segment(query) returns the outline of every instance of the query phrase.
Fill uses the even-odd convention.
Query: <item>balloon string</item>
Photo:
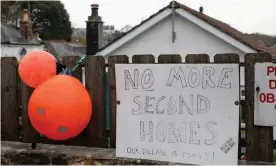
[[[79,67],[83,65],[84,65],[86,57],[88,56],[85,55],[81,57],[80,60],[77,61],[75,66],[71,69],[71,72],[73,72]],[[101,56],[102,55],[99,51],[98,53],[97,51],[96,56]]]
[[[71,71],[74,72],[78,67],[82,66],[85,62],[86,56],[82,56],[80,59],[80,60],[77,61],[75,66],[73,67]]]

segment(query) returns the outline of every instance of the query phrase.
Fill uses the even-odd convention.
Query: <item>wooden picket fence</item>
[[[108,148],[108,139],[110,139],[110,148],[115,148],[116,142],[116,97],[115,64],[129,63],[129,56],[121,55],[115,56],[110,56],[108,60],[108,64],[105,64],[104,58],[100,56],[88,56],[86,60],[85,69],[85,86],[92,98],[93,106],[93,114],[87,128],[81,134],[74,138],[64,141],[53,141],[39,135],[32,127],[29,120],[27,110],[29,97],[31,96],[33,89],[25,85],[20,79],[18,75],[18,60],[14,57],[1,57],[1,141],[16,141],[35,144],[36,143],[59,144]],[[240,130],[241,137],[241,131],[246,133],[246,138],[240,138],[239,143],[239,154],[241,147],[246,147],[246,158],[250,161],[258,161],[273,162],[273,150],[275,146],[273,140],[273,132],[272,127],[262,127],[254,125],[254,64],[257,62],[272,62],[272,55],[265,53],[257,53],[245,55],[245,62],[241,63],[237,54],[219,54],[214,57],[214,63],[236,63],[245,68],[245,100],[241,100],[240,104],[243,111],[240,119],[245,121],[246,126],[244,131]],[[185,63],[210,63],[210,59],[208,55],[204,54],[191,54],[185,56]],[[158,63],[166,64],[169,63],[182,63],[182,59],[180,55],[160,55],[158,58]],[[106,128],[106,73],[105,68],[108,67],[108,84],[110,124],[110,129],[109,134]],[[132,63],[140,64],[141,63],[155,63],[155,59],[153,55],[136,55],[132,57]],[[63,62],[66,66],[70,67],[74,66],[79,57],[64,57]],[[82,79],[82,71],[80,68],[75,71],[73,75],[81,81]]]

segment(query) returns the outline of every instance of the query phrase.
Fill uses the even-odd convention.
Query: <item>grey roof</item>
[[[14,28],[10,26],[3,24],[1,24],[1,43],[12,42],[24,42],[24,40],[19,32]]]
[[[24,40],[19,31],[13,27],[5,24],[1,24],[1,44],[11,44],[34,45],[38,45],[42,44],[42,42],[38,40],[35,39],[31,40]]]
[[[86,46],[82,45],[82,44],[66,42],[67,41],[48,41],[48,42],[56,53],[57,55],[61,57],[66,56],[82,56],[86,54]]]

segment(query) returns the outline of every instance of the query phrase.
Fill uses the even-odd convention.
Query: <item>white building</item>
[[[247,38],[240,32],[229,25],[206,15],[201,11],[197,11],[177,2],[173,1],[168,5],[138,25],[133,28],[120,38],[100,49],[99,54],[105,57],[107,63],[108,55],[127,55],[130,57],[129,61],[131,62],[132,58],[131,57],[136,54],[154,54],[156,62],[160,54],[181,54],[183,62],[187,54],[195,54],[204,53],[209,55],[212,62],[215,55],[221,53],[237,53],[240,57],[240,61],[243,62],[245,53],[268,52],[276,57],[276,51],[261,44],[255,41],[253,41]],[[241,72],[241,85],[244,85],[244,70],[242,67]],[[172,35],[174,31],[175,37],[174,42]],[[174,3],[174,9],[171,7]]]

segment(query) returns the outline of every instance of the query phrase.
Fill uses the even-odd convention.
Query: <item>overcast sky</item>
[[[187,6],[197,10],[201,4],[204,8],[204,13],[219,20],[229,24],[233,27],[243,32],[249,33],[258,32],[272,35],[276,35],[276,0],[177,0]],[[84,28],[86,19],[91,13],[90,4],[99,4],[99,14],[102,18],[105,24],[114,25],[116,29],[120,30],[124,26],[128,24],[134,26],[140,23],[144,19],[155,13],[160,9],[169,4],[171,0],[61,0],[65,5],[65,7],[69,13],[71,21],[74,27]]]

